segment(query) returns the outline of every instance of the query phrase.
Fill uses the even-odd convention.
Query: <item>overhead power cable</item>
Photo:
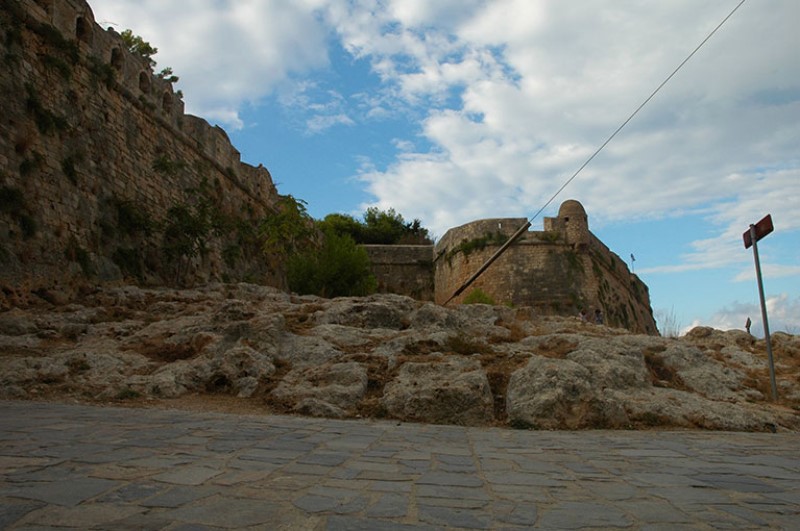
[[[497,250],[483,265],[456,290],[444,304],[446,305],[466,289],[530,227],[532,223],[560,194],[582,171],[617,135],[656,95],[737,11],[747,0],[741,0],[732,10],[691,52],[657,87],[628,117],[600,146],[561,186],[544,205]]]

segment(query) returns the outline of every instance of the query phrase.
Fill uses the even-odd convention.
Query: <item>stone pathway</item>
[[[0,529],[29,530],[58,529],[158,529],[181,530],[252,529],[378,530],[391,529],[541,529],[616,528],[639,529],[800,528],[800,439],[796,433],[760,434],[707,432],[613,431],[543,432],[270,416],[228,415],[167,410],[111,408],[45,403],[0,401]]]

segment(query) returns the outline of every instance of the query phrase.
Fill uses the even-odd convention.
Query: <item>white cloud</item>
[[[364,30],[366,17],[362,11],[361,26],[348,25],[341,35],[362,56],[370,56],[384,80],[410,102],[460,89],[460,105],[437,109],[435,104],[423,124],[422,135],[434,146],[431,152],[408,153],[386,169],[362,175],[378,204],[390,204],[440,231],[448,228],[438,223],[465,222],[477,216],[516,215],[534,212],[733,6],[724,1],[703,4],[676,2],[656,7],[595,1],[576,9],[568,3],[494,1],[477,7],[448,35],[439,27],[420,36],[412,25],[424,15],[393,18],[390,12],[376,14],[369,32]],[[724,28],[570,186],[569,195],[581,199],[595,218],[610,220],[662,216],[682,210],[735,199],[738,206],[752,193],[730,179],[733,173],[775,182],[778,192],[798,166],[792,140],[800,137],[800,68],[790,56],[798,39],[786,15],[800,12],[800,5],[782,1],[779,6],[749,5]],[[697,250],[679,268],[711,267],[732,260],[723,250],[738,229],[720,212],[720,236],[697,244]],[[447,201],[438,196],[422,202],[408,187],[409,181],[446,191]],[[776,160],[788,160],[794,160],[794,168],[762,169]],[[773,28],[764,43],[756,30],[766,26]],[[475,203],[468,194],[477,192],[492,198]],[[380,34],[380,27],[395,23],[391,33]],[[420,164],[426,169],[424,181],[419,175]]]
[[[353,120],[346,115],[341,113],[333,115],[320,115],[307,119],[307,127],[310,132],[315,133],[319,133],[337,125],[352,125],[354,124]]]
[[[796,276],[800,277],[800,266],[791,265],[765,264],[761,263],[762,278],[779,278]],[[755,275],[755,266],[753,266],[748,269],[743,270],[735,276],[734,280],[737,282],[753,282],[756,280]]]
[[[712,203],[708,210],[708,223],[719,231],[715,237],[691,242],[692,252],[683,256],[680,264],[659,266],[643,269],[641,273],[668,273],[715,268],[747,262],[752,263],[752,253],[744,251],[742,235],[748,228],[750,224],[758,221],[767,214],[771,215],[776,228],[776,234],[797,232],[800,228],[800,218],[796,214],[797,206],[800,202],[800,168],[785,170],[761,170],[744,174],[740,173],[722,177],[716,182],[736,191],[735,198]],[[762,255],[762,272],[765,277],[772,278],[800,275],[800,267],[794,265],[770,263],[767,256]],[[754,280],[754,268],[750,267],[736,275],[735,281]]]
[[[314,13],[314,6],[310,3],[284,0],[220,2],[213,0],[195,0],[191,3],[157,0],[104,0],[91,3],[96,19],[102,26],[114,25],[118,31],[129,28],[158,48],[159,52],[154,58],[160,67],[171,66],[180,79],[180,86],[185,88],[186,111],[220,122],[229,127],[240,128],[243,124],[238,111],[247,103],[253,103],[270,94],[294,75],[302,74],[327,64],[326,33]]]
[[[358,176],[379,207],[393,207],[409,218],[419,218],[436,233],[478,217],[525,216],[535,212],[734,6],[727,0],[648,3],[594,0],[581,3],[516,0],[392,0],[377,3],[366,0],[245,0],[234,2],[195,0],[189,10],[184,2],[157,0],[104,0],[94,7],[98,20],[136,20],[135,32],[160,47],[159,64],[172,66],[185,88],[188,110],[241,128],[240,108],[276,92],[288,109],[301,109],[302,123],[313,133],[335,126],[404,115],[419,117],[419,139],[398,139],[399,155],[386,166],[365,165]],[[582,201],[594,220],[614,221],[671,216],[690,210],[704,210],[716,232],[691,244],[693,250],[677,262],[648,269],[653,272],[681,271],[737,264],[747,259],[736,251],[742,230],[769,210],[785,232],[800,229],[794,209],[800,198],[800,162],[796,150],[800,131],[800,36],[795,26],[800,16],[800,3],[790,0],[747,3],[564,192]],[[303,76],[328,64],[326,39],[335,38],[356,59],[368,61],[381,83],[380,88],[336,98]],[[794,271],[786,264],[772,262],[777,271]]]
[[[709,319],[702,320],[696,320],[689,326],[684,329],[684,333],[694,327],[702,325],[722,330],[743,329],[748,318],[752,321],[751,333],[757,336],[763,337],[764,331],[762,322],[760,306],[759,302],[751,303],[734,302],[714,313]],[[781,294],[767,297],[766,302],[770,332],[786,332],[794,334],[800,334],[800,297]]]

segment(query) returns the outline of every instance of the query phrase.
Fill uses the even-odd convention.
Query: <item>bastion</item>
[[[544,218],[544,231],[527,231],[518,239],[468,288],[452,300],[451,305],[462,302],[478,289],[498,304],[533,307],[543,314],[576,315],[583,309],[593,321],[596,310],[600,310],[604,323],[648,334],[658,334],[650,304],[648,288],[636,275],[630,272],[625,262],[590,232],[586,210],[577,200],[567,200],[560,207],[557,217]],[[447,231],[434,247],[435,302],[442,304],[521,227],[528,222],[526,218],[497,218],[474,221]]]

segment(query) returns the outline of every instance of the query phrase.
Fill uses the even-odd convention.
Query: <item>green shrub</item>
[[[112,260],[120,269],[125,275],[133,277],[140,280],[143,278],[143,269],[142,262],[139,251],[134,248],[117,248],[114,252],[111,258]]]
[[[432,244],[428,230],[422,227],[419,219],[415,219],[411,222],[406,222],[401,214],[392,209],[382,211],[375,207],[371,207],[364,213],[362,222],[349,215],[336,213],[330,214],[317,223],[317,227],[324,232],[332,231],[341,236],[348,235],[358,244]]]
[[[276,257],[280,260],[307,248],[311,244],[314,235],[313,220],[307,213],[304,201],[289,195],[280,198],[277,204],[277,211],[263,219],[260,223],[258,229],[258,235],[261,239],[263,250],[268,258]]]
[[[167,156],[162,154],[157,157],[153,162],[152,167],[154,170],[166,175],[175,175],[186,167],[186,163],[182,161],[169,159]]]
[[[43,63],[48,67],[58,72],[65,81],[70,81],[72,74],[72,67],[67,62],[60,58],[49,55],[44,55],[42,58]]]
[[[113,67],[109,64],[94,56],[89,57],[88,67],[92,77],[92,81],[95,86],[99,82],[101,82],[110,90],[114,85],[116,77],[116,73]]]
[[[480,289],[476,288],[471,291],[465,298],[463,302],[465,304],[482,304],[495,305],[496,303],[493,298]]]
[[[134,236],[141,234],[148,236],[152,233],[155,224],[143,205],[132,202],[134,201],[115,200],[118,227],[123,235]]]
[[[541,233],[539,237],[543,241],[554,243],[559,240],[561,236],[558,231],[546,231]]]
[[[23,192],[16,188],[6,186],[2,186],[0,189],[0,212],[7,213],[14,215],[18,214],[24,210],[25,201],[22,193]]]
[[[60,31],[55,27],[49,24],[40,24],[37,29],[38,33],[42,36],[43,39],[48,45],[64,54],[72,64],[77,64],[79,60],[79,49],[77,43],[64,37]]]
[[[366,251],[355,243],[351,237],[339,235],[331,231],[325,234],[321,248],[317,251],[310,249],[300,253],[293,254],[289,259],[287,265],[287,279],[291,290],[301,294],[312,294],[327,297],[350,296],[363,296],[374,292],[377,285],[375,278],[371,272],[370,262]]]
[[[65,117],[56,114],[44,107],[35,89],[32,84],[28,83],[25,86],[27,92],[26,105],[27,110],[33,117],[39,131],[43,134],[47,134],[54,131],[65,131],[69,125]]]
[[[198,256],[204,256],[207,251],[207,240],[211,226],[206,212],[185,204],[178,204],[168,210],[162,242],[162,251],[167,263],[172,267],[175,282],[179,284],[185,283],[191,266],[191,261]]]
[[[126,388],[119,391],[115,397],[118,400],[125,400],[136,399],[141,397],[141,393],[130,388]]]

